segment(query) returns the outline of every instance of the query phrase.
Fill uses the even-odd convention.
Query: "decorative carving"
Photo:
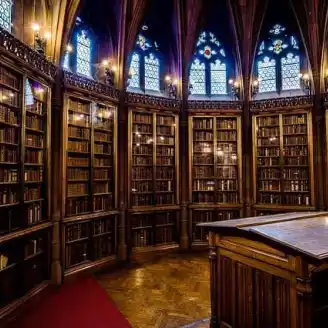
[[[251,112],[252,111],[264,111],[272,109],[285,108],[301,108],[305,106],[313,106],[313,97],[311,96],[296,96],[298,97],[293,97],[279,98],[262,100],[252,101],[250,105]]]
[[[49,61],[42,55],[21,41],[17,39],[11,34],[4,29],[0,28],[0,48],[10,53],[11,56],[17,58],[36,69],[54,79],[58,68]]]
[[[64,73],[64,82],[65,86],[69,86],[74,87],[102,95],[118,100],[120,95],[120,91],[116,89],[111,86],[107,85],[91,79],[66,71]]]
[[[180,110],[181,105],[181,101],[180,100],[154,96],[147,95],[135,93],[127,93],[127,102],[128,104],[147,105],[153,106],[157,108],[161,108],[172,109]]]
[[[243,102],[239,101],[218,101],[198,100],[189,100],[188,103],[188,109],[206,109],[213,110],[224,109],[228,109],[241,110],[243,105]]]

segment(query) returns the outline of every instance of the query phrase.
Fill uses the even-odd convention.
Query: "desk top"
[[[299,213],[290,213],[267,216],[249,218],[200,224],[199,226],[206,227],[213,231],[229,231],[233,230],[238,231],[243,231],[253,235],[258,235],[293,249],[301,253],[320,260],[328,259],[328,212],[301,212]]]

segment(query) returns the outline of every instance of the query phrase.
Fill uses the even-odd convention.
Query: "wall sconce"
[[[254,97],[258,94],[259,90],[259,85],[260,81],[261,80],[257,79],[253,81],[251,87],[251,93],[252,97]]]
[[[301,88],[307,95],[311,95],[312,93],[311,83],[309,74],[307,73],[303,73],[305,74],[300,73],[299,75],[300,79]]]
[[[110,61],[108,60],[103,60],[102,65],[104,67],[105,71],[105,83],[111,86],[114,86],[115,78],[115,72],[117,72],[117,66],[115,65],[110,65]]]
[[[128,75],[128,77],[126,83],[126,88],[129,87],[131,80],[135,74],[135,73],[134,69],[130,69]]]
[[[231,86],[231,91],[234,97],[238,100],[240,99],[240,95],[241,89],[240,82],[239,82],[235,80],[231,79],[228,81],[230,86]]]
[[[48,40],[50,40],[51,36],[50,32],[46,32],[43,37],[40,34],[40,28],[39,24],[35,23],[33,23],[32,26],[32,28],[34,32],[34,47],[37,52],[43,55],[45,55],[46,49],[46,45]]]
[[[192,83],[189,83],[188,87],[189,95],[191,95],[193,90],[193,86]]]
[[[177,96],[177,88],[178,80],[176,79],[172,79],[172,77],[168,75],[165,78],[165,90],[170,98],[176,98]]]

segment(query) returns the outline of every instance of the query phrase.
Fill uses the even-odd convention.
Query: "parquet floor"
[[[178,328],[209,317],[210,312],[209,276],[208,256],[204,253],[195,255],[187,255],[177,254],[166,256],[155,262],[145,264],[141,267],[129,269],[124,269],[108,274],[101,274],[96,277],[102,286],[108,293],[117,306],[120,311],[126,316],[133,328]],[[201,323],[195,327],[208,327],[208,323]]]

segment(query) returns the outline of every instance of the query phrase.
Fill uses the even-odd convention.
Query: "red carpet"
[[[131,328],[131,326],[121,313],[118,310],[115,305],[110,299],[107,294],[93,278],[87,278],[71,284],[63,285],[61,289],[39,302],[22,317],[15,322],[14,327],[25,328],[93,328]]]

